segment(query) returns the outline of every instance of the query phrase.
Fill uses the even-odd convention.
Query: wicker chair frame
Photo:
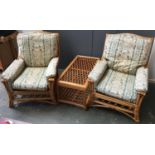
[[[142,102],[146,94],[146,92],[137,92],[137,96],[136,101],[135,103],[130,102],[115,98],[98,92],[94,89],[94,93],[93,91],[92,94],[93,101],[91,105],[91,107],[101,107],[115,110],[122,113],[126,115],[132,119],[136,122],[140,122],[140,110]],[[148,64],[149,60],[148,60],[146,65],[144,67],[148,68]],[[149,37],[152,39],[152,44],[155,38]],[[150,50],[149,52],[151,53]],[[152,45],[153,47],[153,44]]]
[[[55,77],[53,78],[48,78],[48,89],[44,91],[25,90],[20,90],[14,89],[13,90],[9,83],[9,81],[5,80],[2,79],[2,83],[3,83],[7,91],[7,92],[9,99],[9,107],[12,108],[14,107],[15,103],[21,103],[28,102],[32,101],[37,103],[39,102],[44,103],[55,104],[56,102],[56,91],[55,93],[56,86],[56,82],[58,78],[58,67],[59,61],[56,67],[57,72]],[[58,57],[60,57],[60,38],[59,33],[54,33],[58,35]],[[47,32],[43,31],[43,33],[49,33],[51,32]]]

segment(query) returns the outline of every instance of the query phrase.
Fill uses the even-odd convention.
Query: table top
[[[88,75],[93,68],[96,63],[96,61],[100,58],[94,57],[84,56],[78,55],[78,57],[77,55],[63,72],[60,76],[58,82],[59,85],[62,86],[66,86],[72,88],[79,87],[77,88],[85,89],[87,84],[88,76]]]

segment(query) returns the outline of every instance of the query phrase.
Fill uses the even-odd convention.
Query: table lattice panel
[[[96,59],[83,58],[79,57],[81,58],[77,58],[76,60],[64,75],[60,80],[74,83],[83,85],[83,83],[84,85],[88,77],[88,75],[93,68],[96,63]]]
[[[75,89],[62,87],[59,87],[59,99],[62,100],[60,99],[74,102],[78,104],[83,104],[85,99],[85,93],[84,93],[81,91]]]

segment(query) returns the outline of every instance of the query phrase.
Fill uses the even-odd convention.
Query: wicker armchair
[[[51,33],[40,31],[36,31],[32,32],[24,33],[19,33],[17,37],[18,48],[19,52],[18,59],[14,60],[12,64],[2,73],[2,81],[4,84],[8,94],[9,98],[9,107],[13,107],[14,105],[14,101],[22,102],[25,101],[42,101],[52,103],[51,100],[55,101],[56,97],[55,91],[54,91],[56,79],[58,74],[57,65],[58,67],[59,53],[59,34],[55,33]]]
[[[153,38],[139,36],[134,34],[126,33],[122,33],[120,34],[107,34],[106,37],[104,49],[102,58],[98,62],[88,76],[90,80],[94,82],[95,91],[92,95],[94,96],[94,102],[91,106],[110,108],[116,110],[125,114],[133,119],[134,121],[139,122],[139,116],[141,103],[148,89],[148,70],[147,66],[152,47],[153,42]]]

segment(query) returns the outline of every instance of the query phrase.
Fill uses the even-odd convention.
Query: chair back
[[[18,34],[17,39],[19,55],[19,57],[24,59],[25,62],[28,67],[44,67],[48,66],[49,62],[50,62],[51,58],[56,57],[58,56],[59,48],[59,34],[57,33],[51,33],[40,31],[33,31],[35,32],[20,33]]]
[[[128,33],[121,33],[117,34],[107,34],[106,37],[103,54],[102,58],[105,58],[108,62],[108,64],[111,69],[125,73],[132,74],[136,74],[137,69],[138,67],[147,65],[151,51],[153,42],[154,39],[150,37],[144,37],[139,35]]]

